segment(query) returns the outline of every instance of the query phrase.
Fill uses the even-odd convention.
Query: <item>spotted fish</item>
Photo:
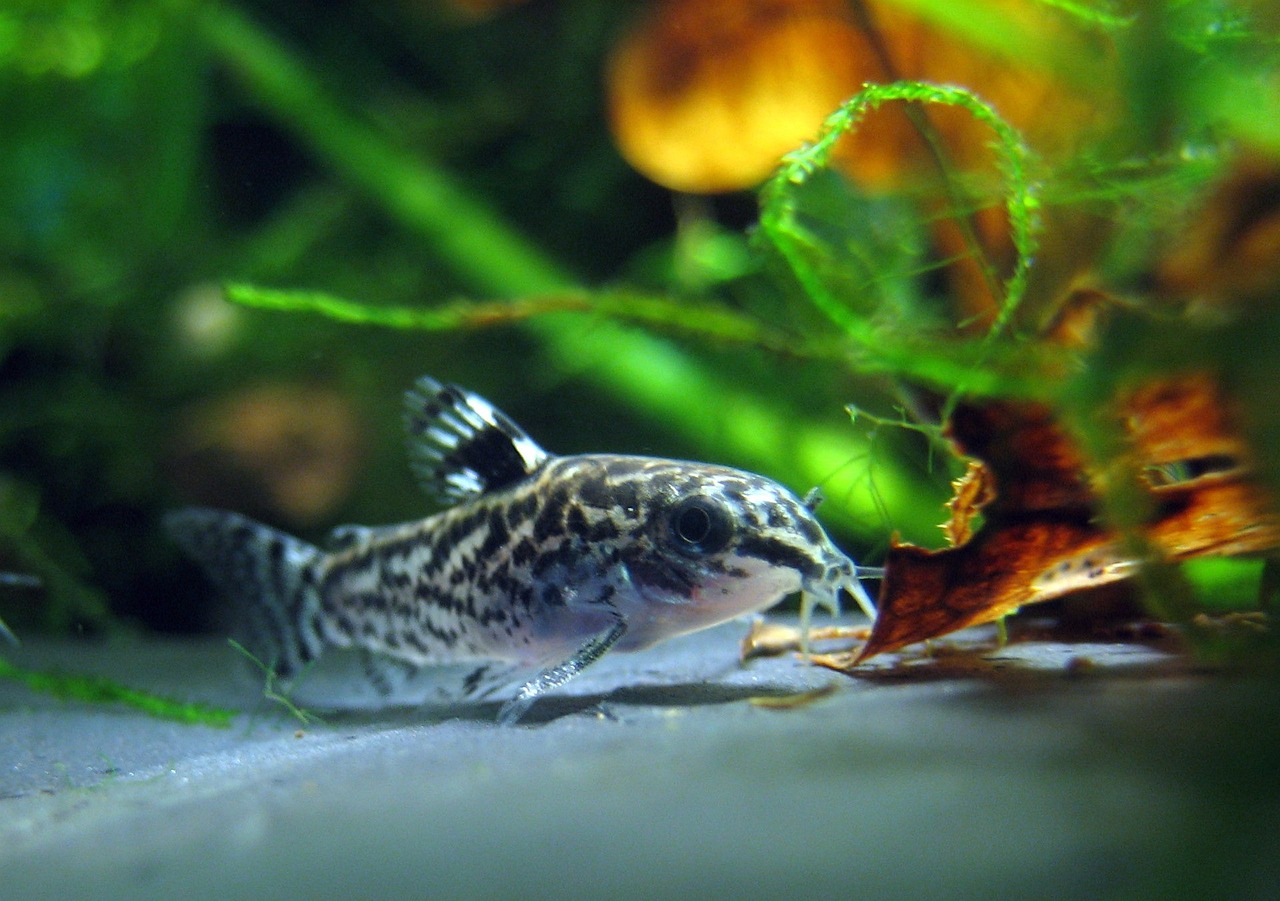
[[[837,611],[840,590],[848,591],[869,615],[875,614],[854,562],[834,547],[806,503],[772,480],[736,469],[667,459],[601,454],[559,457],[546,453],[509,418],[474,393],[424,377],[406,394],[405,416],[412,468],[426,492],[447,506],[441,512],[420,521],[381,527],[346,526],[336,529],[324,550],[233,513],[192,507],[167,516],[167,531],[244,613],[240,639],[302,701],[332,707],[467,701],[509,689],[498,719],[514,723],[536,698],[570,680],[609,650],[632,651],[768,607],[784,597],[802,591],[805,616],[818,603]],[[345,657],[347,662],[324,674],[322,658]]]

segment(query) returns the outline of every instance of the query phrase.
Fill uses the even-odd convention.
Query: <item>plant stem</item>
[[[840,410],[808,422],[791,409],[736,387],[666,338],[621,326],[597,315],[558,313],[535,317],[525,324],[542,342],[550,362],[560,372],[581,373],[650,417],[711,447],[724,448],[737,464],[760,470],[800,491],[822,482],[833,501],[827,519],[870,536],[884,534],[883,509],[894,511],[892,527],[917,540],[935,539],[936,500],[923,493],[918,481],[888,457],[877,463],[874,493],[865,472],[868,442],[850,429]],[[399,148],[364,122],[347,113],[321,89],[311,71],[251,21],[223,3],[210,2],[195,8],[199,31],[217,57],[231,69],[249,95],[272,116],[288,126],[340,175],[372,197],[408,229],[423,236],[439,259],[481,293],[502,298],[553,295],[576,288],[582,280],[510,226],[433,161]]]

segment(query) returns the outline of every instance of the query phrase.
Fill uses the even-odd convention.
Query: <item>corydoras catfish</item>
[[[834,546],[806,503],[773,480],[714,464],[602,453],[560,457],[545,452],[509,418],[474,393],[424,377],[405,396],[411,465],[423,488],[446,507],[420,521],[381,527],[343,526],[324,550],[234,513],[198,508],[176,511],[166,518],[167,529],[241,611],[240,641],[302,701],[333,708],[469,701],[509,689],[498,719],[514,723],[537,697],[563,684],[609,651],[634,651],[768,607],[800,591],[805,615],[817,603],[836,609],[843,589],[871,616],[875,614],[854,562]],[[326,675],[320,657],[346,657],[349,663]]]

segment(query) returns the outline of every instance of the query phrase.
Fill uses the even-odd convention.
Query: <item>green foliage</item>
[[[1002,308],[988,335],[997,337],[1007,325],[1025,294],[1028,269],[1037,248],[1039,199],[1027,173],[1028,150],[1020,135],[987,104],[964,88],[903,82],[868,86],[829,117],[814,143],[787,155],[762,194],[761,229],[781,253],[813,302],[850,337],[875,353],[876,343],[865,319],[852,313],[841,298],[833,297],[806,256],[817,253],[830,257],[833,249],[813,248],[814,240],[798,220],[797,194],[818,172],[828,170],[837,141],[856,127],[861,116],[887,102],[932,103],[958,106],[992,129],[998,140],[999,157],[1007,183],[1006,201],[1011,235],[1018,256],[1012,273],[1005,284]]]
[[[1182,573],[1207,610],[1228,612],[1259,609],[1259,588],[1265,561],[1253,559],[1229,558],[1204,558],[1186,563],[1182,568]]]
[[[46,590],[59,601],[44,616],[46,624],[59,631],[68,631],[75,622],[103,625],[109,620],[107,600],[102,591],[87,580],[88,565],[76,549],[74,541],[60,526],[40,515],[38,492],[31,486],[0,474],[0,553],[20,572],[6,573],[0,581],[0,597],[9,596],[20,599],[31,599]],[[21,627],[35,625],[36,618],[21,608],[13,621]]]
[[[902,81],[893,84],[868,86],[829,117],[815,142],[788,155],[763,191],[760,230],[781,256],[809,300],[857,347],[857,366],[920,380],[951,392],[972,391],[983,394],[1018,395],[1034,392],[1034,382],[1020,382],[1013,372],[1025,369],[1029,359],[1020,359],[1004,373],[981,368],[991,344],[1007,328],[1025,294],[1028,270],[1037,248],[1039,199],[1027,171],[1028,148],[1016,131],[987,104],[966,89]],[[848,294],[835,290],[829,270],[847,270],[852,262],[838,244],[814,232],[806,220],[804,189],[829,168],[838,139],[855,129],[861,116],[887,102],[956,105],[993,130],[998,140],[999,159],[1007,185],[1005,205],[1017,258],[1012,272],[1004,284],[1001,310],[981,344],[983,349],[956,347],[945,339],[925,344],[911,340],[901,318],[886,329],[875,314],[885,308],[911,312],[893,298],[902,288],[885,289],[886,282],[859,284]],[[911,263],[920,262],[920,250],[911,246],[894,250],[882,244],[867,251],[875,273],[894,273],[894,263],[909,255]],[[902,281],[900,272],[887,283],[898,287]],[[872,314],[858,310],[869,305]]]
[[[96,704],[121,704],[141,711],[156,718],[174,720],[190,724],[224,728],[231,725],[235,712],[198,703],[180,701],[122,685],[107,678],[55,671],[38,671],[19,667],[0,657],[0,677],[21,683],[32,690],[51,695],[60,699]]]
[[[789,351],[815,356],[835,356],[835,348],[803,345],[798,339],[772,331],[769,325],[722,306],[686,303],[673,298],[622,290],[565,292],[544,296],[527,296],[511,301],[478,301],[458,300],[430,307],[376,306],[355,302],[319,292],[285,291],[238,283],[225,285],[227,300],[259,309],[312,313],[352,324],[381,326],[405,330],[446,331],[486,328],[515,323],[551,313],[573,312],[626,320],[673,332],[684,332],[706,340],[747,344],[781,353]]]
[[[419,514],[399,446],[398,393],[423,371],[478,387],[557,450],[617,449],[696,456],[761,470],[800,491],[820,483],[828,500],[821,514],[859,554],[883,545],[890,533],[933,544],[950,475],[936,430],[893,427],[913,391],[1054,400],[1082,415],[1142,358],[1178,352],[1181,339],[1154,325],[1117,331],[1095,358],[1099,374],[1064,382],[1062,357],[1027,340],[1076,270],[1056,262],[1055,228],[1077,215],[1102,224],[1079,254],[1108,285],[1141,285],[1164,240],[1229,164],[1233,141],[1280,153],[1276,24],[1251,5],[1043,0],[1067,26],[1053,43],[990,0],[902,0],[938,30],[1089,92],[1099,43],[1110,47],[1122,74],[1120,125],[1065,153],[1045,157],[973,85],[871,84],[835,111],[812,143],[790,154],[762,192],[758,225],[730,204],[677,202],[631,173],[611,147],[599,84],[603,59],[632,6],[579,1],[527,4],[471,25],[413,3],[299,13],[294,3],[17,0],[0,14],[0,400],[0,570],[37,577],[41,586],[0,585],[0,613],[15,629],[100,630],[123,618],[183,630],[208,626],[154,523],[160,510],[241,478],[183,446],[207,435],[212,414],[254,385],[323,385],[351,401],[363,443],[354,490],[313,519],[267,510],[288,527],[319,530],[337,520],[394,520]],[[839,136],[875,124],[865,113],[887,104],[962,109],[992,134],[993,171],[961,171],[937,152],[929,185],[870,192],[830,165]],[[963,328],[932,235],[940,216],[956,221],[999,309],[984,331]],[[1258,345],[1237,369],[1267,449],[1280,440],[1258,379],[1278,362],[1262,338],[1240,335]],[[967,219],[990,206],[1003,208],[1015,253],[1009,269],[984,258]],[[1194,353],[1232,355],[1218,332]]]
[[[265,699],[281,706],[304,725],[310,725],[323,722],[320,717],[296,705],[290,697],[277,687],[277,676],[274,666],[262,661],[240,643],[230,638],[227,644],[262,673],[264,679],[263,695]]]

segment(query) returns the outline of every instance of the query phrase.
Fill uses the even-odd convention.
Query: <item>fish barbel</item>
[[[393,526],[340,526],[324,550],[234,513],[201,508],[182,509],[166,516],[166,529],[243,613],[238,638],[300,700],[334,708],[479,700],[504,687],[512,689],[498,716],[504,724],[516,721],[537,697],[565,683],[609,650],[630,651],[764,609],[800,591],[804,618],[816,603],[837,611],[840,590],[848,591],[870,617],[875,609],[858,579],[860,567],[833,545],[806,503],[770,479],[727,467],[668,459],[605,454],[558,457],[545,452],[509,418],[474,393],[423,377],[406,395],[405,417],[412,468],[426,492],[448,506],[432,517]],[[326,675],[322,656],[349,660]]]

